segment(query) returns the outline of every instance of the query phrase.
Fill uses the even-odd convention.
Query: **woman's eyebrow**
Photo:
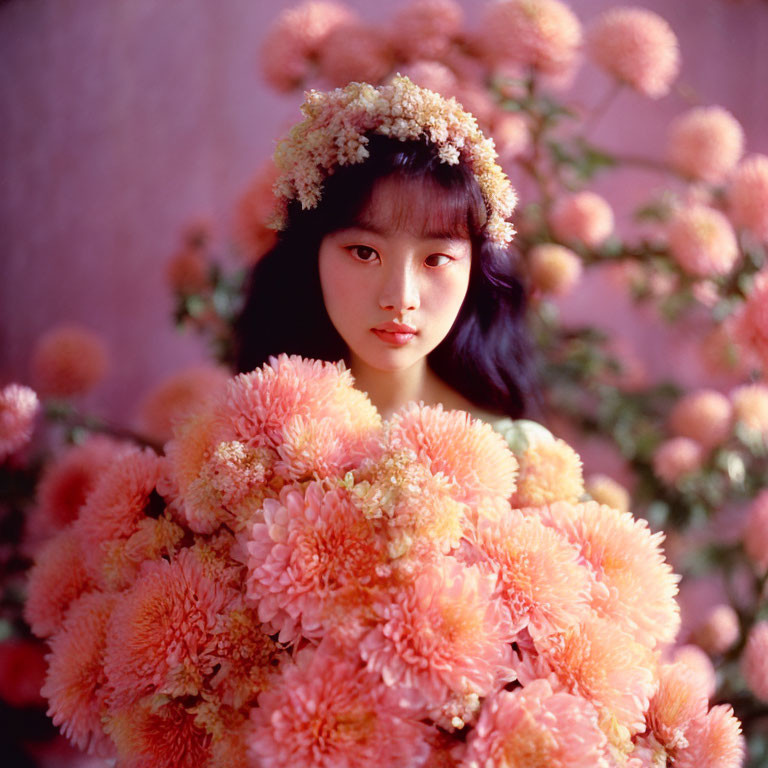
[[[415,230],[413,234],[426,239],[432,240],[455,241],[463,241],[469,239],[468,236],[444,229],[425,229],[417,232]],[[360,221],[351,225],[344,230],[357,230],[381,236],[389,236],[400,229],[389,228],[380,226],[373,222]]]

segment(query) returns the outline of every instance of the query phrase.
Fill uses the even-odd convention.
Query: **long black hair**
[[[348,357],[348,348],[332,324],[325,309],[319,276],[318,253],[322,239],[328,234],[358,223],[377,181],[388,177],[416,180],[439,189],[440,195],[429,196],[429,217],[439,217],[441,229],[471,238],[473,257],[467,294],[450,333],[427,357],[428,365],[443,381],[481,408],[520,417],[531,394],[530,351],[524,325],[525,293],[514,273],[515,254],[492,243],[483,232],[487,212],[475,177],[464,164],[451,165],[441,162],[433,147],[425,141],[402,141],[372,134],[367,145],[371,156],[362,163],[340,167],[325,181],[320,202],[314,209],[302,210],[296,201],[289,206],[288,224],[275,245],[252,269],[245,305],[236,326],[236,361],[239,371],[249,371],[267,361],[270,356],[285,353],[334,362]]]

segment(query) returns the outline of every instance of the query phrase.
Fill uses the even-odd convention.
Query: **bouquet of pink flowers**
[[[30,579],[26,616],[36,634],[48,638],[51,651],[44,690],[54,721],[77,746],[117,759],[120,768],[373,766],[412,767],[658,766],[739,765],[744,753],[739,723],[728,706],[709,707],[706,682],[692,663],[661,661],[678,628],[677,580],[661,551],[662,537],[626,512],[584,500],[578,455],[543,430],[513,426],[507,438],[465,413],[412,404],[385,422],[341,366],[282,356],[261,369],[232,378],[225,390],[177,425],[163,457],[139,448],[114,449],[75,519],[41,549]]]

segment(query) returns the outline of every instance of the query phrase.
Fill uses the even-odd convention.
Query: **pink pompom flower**
[[[727,189],[727,195],[730,216],[737,227],[746,229],[761,241],[768,241],[768,155],[755,154],[747,157],[737,166],[730,179]]]
[[[677,38],[667,22],[657,14],[639,7],[620,7],[608,10],[597,19],[588,35],[588,50],[594,62],[612,76],[650,98],[660,98],[668,93],[680,67],[680,58]]]
[[[676,210],[667,226],[667,237],[670,253],[674,259],[685,272],[696,277],[715,277],[725,275],[732,271],[740,255],[737,239],[729,220],[722,213],[706,205],[696,204]]]
[[[726,604],[720,604],[715,606],[709,611],[694,633],[693,638],[695,642],[705,650],[713,654],[722,654],[734,645],[740,636],[740,628],[738,616],[733,608]]]
[[[653,468],[656,475],[668,485],[673,486],[686,476],[695,472],[701,468],[704,462],[705,454],[704,448],[697,441],[687,437],[675,437],[667,440],[659,446],[653,456]]]
[[[667,156],[670,164],[680,174],[688,178],[713,183],[720,183],[736,165],[742,154],[744,143],[744,135],[742,127],[733,115],[720,106],[693,108],[676,118],[669,127],[667,143]]]
[[[768,368],[768,270],[764,269],[756,275],[745,303],[731,318],[730,328],[733,339],[751,362],[758,366]]]
[[[741,670],[748,687],[757,698],[764,702],[768,702],[768,621],[764,620],[751,627],[741,661]]]
[[[741,733],[741,725],[729,705],[717,705],[701,717],[694,719],[685,731],[685,735],[688,745],[676,751],[674,761],[675,768],[741,768],[745,754],[744,738]]]
[[[668,750],[687,745],[684,733],[689,723],[695,719],[703,717],[707,713],[708,701],[693,671],[683,663],[661,665],[659,669],[659,687],[651,701],[647,718],[650,729],[658,741]]]
[[[319,46],[318,55],[318,72],[332,87],[342,87],[353,81],[375,83],[381,82],[392,69],[394,61],[390,47],[379,29],[359,23],[345,23],[334,27]]]
[[[393,21],[391,37],[392,43],[398,56],[407,61],[418,55],[418,59],[437,61],[441,59],[448,53],[453,42],[461,33],[464,21],[464,13],[460,4],[454,0],[410,0],[410,2],[396,13]]]
[[[532,285],[537,290],[545,294],[552,294],[558,296],[566,295],[571,292],[578,283],[582,275],[583,269],[581,260],[575,252],[564,246],[552,243],[543,243],[533,247],[528,255],[528,268]]]
[[[567,243],[575,241],[583,244],[590,248],[596,248],[602,245],[614,229],[614,218],[611,206],[602,196],[590,191],[583,191],[561,198],[555,205],[550,216],[550,223],[557,238]]]
[[[700,389],[685,395],[676,403],[669,417],[669,426],[675,435],[692,439],[709,451],[722,443],[731,435],[733,427],[733,410],[729,399],[719,391],[708,389]]]
[[[39,411],[39,401],[34,391],[28,387],[13,383],[0,390],[0,462],[27,444],[31,437],[36,417]]]
[[[693,678],[705,698],[711,699],[716,690],[717,681],[714,666],[708,654],[695,644],[685,644],[677,647],[671,651],[670,662],[684,664],[692,672]]]
[[[730,397],[733,408],[735,422],[742,425],[751,432],[761,437],[764,441],[768,439],[768,385],[757,383],[739,386],[730,393]]]
[[[747,516],[742,538],[744,548],[748,556],[761,574],[768,569],[768,490],[763,490],[751,503]]]

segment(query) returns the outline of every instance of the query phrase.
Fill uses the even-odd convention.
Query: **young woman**
[[[418,401],[466,410],[493,423],[504,417],[521,417],[530,394],[527,346],[523,328],[524,292],[514,273],[514,258],[507,247],[512,228],[505,221],[514,204],[514,192],[495,161],[492,146],[457,104],[418,87],[405,78],[396,78],[391,85],[378,89],[355,83],[328,94],[312,92],[304,108],[306,118],[279,147],[275,158],[284,173],[276,188],[285,202],[279,241],[253,271],[247,302],[238,325],[238,362],[240,370],[251,370],[280,352],[333,361],[344,358],[359,386],[386,417],[406,402]]]

